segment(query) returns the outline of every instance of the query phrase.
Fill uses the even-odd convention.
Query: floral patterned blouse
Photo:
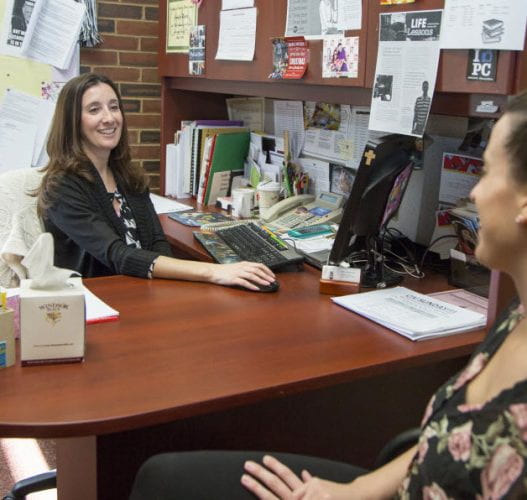
[[[527,380],[522,380],[509,389],[505,390],[483,405],[469,405],[465,403],[467,383],[479,373],[523,315],[516,303],[498,321],[485,340],[475,352],[466,368],[440,388],[430,400],[421,425],[421,433],[416,454],[411,462],[407,476],[399,489],[397,497],[403,499],[418,498],[439,500],[469,498],[480,499],[527,498]]]

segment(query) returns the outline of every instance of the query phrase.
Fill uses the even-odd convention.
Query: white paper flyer
[[[442,10],[380,14],[379,44],[369,126],[371,130],[409,135],[421,137],[424,132],[430,109],[436,79],[439,56],[439,44]]]

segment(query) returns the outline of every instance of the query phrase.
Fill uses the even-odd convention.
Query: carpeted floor
[[[55,442],[51,440],[17,439],[5,438],[0,440],[0,499],[5,494],[16,481],[56,467],[55,456]],[[27,497],[30,500],[57,500],[56,490],[49,490],[45,492],[32,494]]]

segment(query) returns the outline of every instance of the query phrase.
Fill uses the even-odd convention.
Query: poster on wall
[[[424,132],[430,110],[436,78],[439,59],[439,41],[441,26],[442,10],[424,11],[389,13],[380,15],[379,43],[369,125],[369,129],[382,132],[403,134],[421,137]]]
[[[43,166],[48,162],[45,148],[47,137],[58,95],[64,84],[73,77],[79,75],[79,44],[75,46],[67,67],[62,70],[47,63],[29,59],[20,51],[27,27],[22,25],[20,19],[12,19],[16,10],[33,1],[18,2],[14,1],[0,2],[0,19],[4,28],[2,49],[9,46],[18,52],[8,55],[0,55],[0,66],[3,70],[0,74],[0,171],[37,166]],[[32,15],[39,15],[38,9],[26,12],[27,22]]]
[[[167,0],[167,16],[166,39],[166,53],[188,53],[189,48],[190,32],[191,28],[197,24],[197,6],[190,0]]]
[[[269,77],[271,79],[301,79],[304,75],[307,69],[308,53],[308,43],[304,37],[278,37],[272,39],[273,53],[273,70]]]

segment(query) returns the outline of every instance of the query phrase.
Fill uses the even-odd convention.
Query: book
[[[486,315],[439,300],[434,297],[418,293],[404,287],[392,288],[332,298],[335,303],[382,325],[414,341],[439,337],[473,330],[485,326],[487,320]]]
[[[210,165],[210,171],[209,176],[212,180],[217,172],[231,171],[243,171],[244,163],[248,153],[250,136],[249,132],[239,132],[237,133],[231,133],[217,134],[214,146],[214,149]],[[212,182],[209,182],[206,188],[204,202],[206,204],[216,202],[210,196]]]
[[[215,212],[210,212],[193,211],[189,212],[176,212],[168,214],[169,218],[176,221],[188,226],[199,227],[205,224],[220,222],[232,221],[233,219],[221,213]]]
[[[210,168],[216,137],[216,135],[208,136],[206,140],[202,157],[200,173],[200,179],[197,197],[197,202],[203,204],[204,202],[206,189],[210,172]]]
[[[194,120],[188,125],[187,136],[187,141],[184,146],[186,150],[185,154],[187,159],[186,168],[190,169],[188,173],[190,194],[197,195],[200,175],[200,168],[202,153],[202,130],[213,130],[208,134],[217,133],[221,130],[229,131],[232,127],[241,130],[248,130],[242,127],[243,122],[231,120]]]

